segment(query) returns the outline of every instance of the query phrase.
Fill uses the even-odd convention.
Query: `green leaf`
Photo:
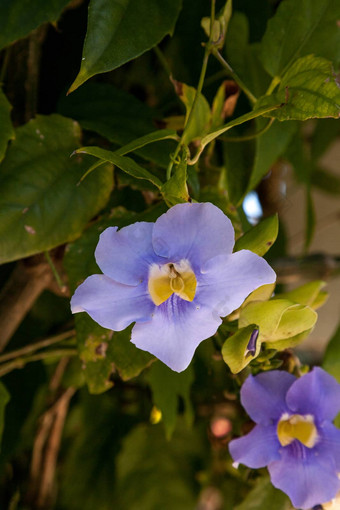
[[[254,40],[253,34],[249,35],[249,22],[251,19],[251,24],[250,28],[252,33],[254,26],[253,17],[248,14],[247,16],[242,12],[234,11],[233,15],[230,22],[226,38],[226,53],[228,62],[252,93],[257,97],[263,94],[267,89],[271,81],[270,76],[265,70],[260,59],[260,47],[259,43],[255,43],[249,44],[249,38]],[[262,13],[264,12],[263,5],[261,8],[257,2],[257,10],[262,9]],[[265,20],[265,16],[261,16],[261,23]]]
[[[191,425],[193,420],[193,411],[190,396],[190,389],[195,377],[191,365],[184,371],[180,373],[175,372],[159,361],[157,361],[151,368],[147,375],[147,379],[151,387],[153,395],[153,403],[161,411],[164,424],[166,431],[167,438],[170,439],[175,429],[178,415],[179,397],[182,397],[185,407],[185,415],[188,425]]]
[[[11,106],[8,101],[4,93],[0,89],[0,162],[3,160],[7,147],[9,140],[14,139],[15,135],[10,116]]]
[[[268,131],[256,138],[256,149],[253,169],[248,187],[248,191],[255,189],[263,177],[268,173],[272,166],[285,151],[293,136],[296,134],[297,126],[295,122],[291,122],[283,124],[279,122],[275,121],[269,129]],[[257,121],[257,128],[260,129],[264,121],[262,118]]]
[[[114,367],[107,355],[107,348],[112,338],[113,332],[103,328],[94,321],[86,313],[76,314],[75,319],[76,332],[79,355],[82,365],[83,371],[90,394],[99,394],[105,392],[113,386],[113,382],[110,380]]]
[[[171,441],[166,440],[161,424],[152,426],[141,424],[136,427],[124,438],[117,460],[117,491],[115,501],[118,501],[117,508],[124,510],[154,510],[158,509],[167,510],[186,510],[195,508],[197,495],[197,483],[194,478],[197,473],[197,466],[201,465],[204,455],[203,451],[204,439],[194,430],[187,431],[185,427],[177,428]]]
[[[255,486],[248,494],[242,503],[235,508],[235,510],[293,510],[293,508],[288,497],[284,493],[277,489],[271,484],[270,480],[267,477],[258,479]]]
[[[324,192],[329,193],[333,195],[340,195],[340,177],[335,174],[328,171],[320,168],[316,168],[311,175],[311,184],[319,189]]]
[[[230,200],[236,207],[241,204],[246,193],[250,178],[254,154],[254,140],[247,140],[249,141],[238,142],[238,143],[223,141],[223,152],[224,166],[222,169],[220,181],[220,187],[226,191]]]
[[[54,22],[58,20],[62,10],[69,2],[69,0],[49,0],[47,3],[46,0],[34,0],[34,8],[28,9],[25,0],[2,0],[0,4],[0,49],[4,47],[18,39],[23,37],[43,23],[48,22]]]
[[[243,249],[247,249],[258,255],[263,256],[268,251],[275,241],[277,237],[279,224],[278,223],[278,216],[274,215],[263,220],[257,225],[249,230],[241,237],[235,243],[234,251],[239,251]]]
[[[60,101],[59,108],[60,113],[77,120],[83,128],[98,133],[117,145],[122,146],[151,133],[155,128],[155,123],[161,119],[161,115],[131,94],[105,83],[88,83],[69,96],[64,98]],[[175,143],[163,140],[162,144],[155,144],[141,148],[136,151],[138,155],[145,159],[156,163],[166,169],[169,162],[169,154],[174,151]]]
[[[188,144],[192,141],[203,136],[208,130],[211,117],[210,105],[202,93],[199,93],[189,127],[185,132],[185,135],[183,139],[183,143]],[[179,97],[186,107],[186,111],[185,124],[186,124],[191,113],[192,108],[195,96],[196,96],[196,89],[183,83],[173,80],[175,90]]]
[[[179,141],[179,138],[176,131],[168,129],[163,129],[155,131],[134,140],[114,152],[119,155],[124,155],[128,153],[133,152],[149,144],[159,141],[170,139],[174,140]]]
[[[226,124],[222,127],[209,133],[201,139],[199,147],[196,156],[193,158],[192,163],[195,163],[204,149],[206,145],[226,132],[236,126],[240,125],[253,119],[266,114],[272,112],[280,107],[280,104],[276,104],[274,105],[272,101],[270,104],[264,105],[259,105],[256,109],[233,120]]]
[[[313,53],[331,60],[337,64],[340,59],[340,32],[336,22],[340,17],[340,5],[338,0],[301,0],[297,2],[293,0],[286,0],[281,2],[274,17],[268,22],[267,29],[262,41],[262,61],[267,71],[273,76],[281,76],[289,67],[293,61],[302,56]]]
[[[134,161],[130,158],[123,156],[121,156],[115,152],[110,151],[97,147],[82,147],[75,152],[78,153],[82,153],[94,156],[100,159],[100,160],[112,163],[123,171],[135,178],[140,179],[145,179],[149,181],[153,184],[160,190],[162,186],[162,182],[155,176]]]
[[[326,348],[323,360],[322,367],[340,382],[340,323],[337,329],[332,337],[329,342]]]
[[[233,115],[237,102],[240,92],[238,85],[232,80],[224,80],[218,89],[216,94],[213,100],[211,114],[211,120],[210,127],[209,131],[218,129],[224,122],[226,117],[230,117]]]
[[[5,408],[7,404],[10,399],[10,396],[4,385],[0,381],[0,444],[1,446],[1,442],[4,428],[5,414]]]
[[[338,119],[321,119],[316,121],[316,125],[311,138],[311,158],[314,163],[321,158],[321,157],[340,134],[340,127]]]
[[[325,288],[326,282],[319,280],[309,282],[291,291],[286,292],[275,295],[274,299],[287,299],[296,303],[309,306],[314,308],[316,303],[320,306],[319,297],[322,288]]]
[[[338,118],[340,114],[340,89],[337,83],[333,68],[332,63],[320,57],[316,57],[312,54],[297,60],[288,70],[283,76],[277,92],[269,96],[264,96],[256,102],[257,107],[264,107],[267,105],[281,103],[281,107],[275,111],[271,112],[270,116],[276,118],[281,121],[288,120],[306,120],[310,118],[322,118],[329,117]]]
[[[113,185],[111,165],[106,165],[79,186],[76,185],[88,166],[91,159],[81,156],[70,159],[70,155],[80,144],[80,129],[78,123],[57,115],[46,117],[40,116],[16,130],[16,138],[12,143],[0,167],[0,263],[11,261],[53,248],[61,244],[72,240],[79,236],[87,223],[107,202]]]
[[[240,329],[234,334],[229,337],[224,343],[222,349],[222,355],[225,362],[229,367],[232,373],[236,374],[242,370],[254,359],[258,356],[261,348],[261,342],[257,338],[256,345],[256,349],[254,354],[247,349],[252,333],[256,329],[256,325],[252,324]]]
[[[143,370],[155,361],[155,359],[152,355],[145,351],[138,349],[134,344],[130,342],[131,332],[131,327],[121,332],[115,332],[112,341],[110,342],[107,355],[109,359],[115,366],[122,380],[126,381],[138,376]]]
[[[139,56],[156,45],[168,34],[172,34],[181,6],[181,0],[164,0],[160,3],[156,0],[145,0],[141,2],[137,0],[124,0],[120,2],[113,2],[109,0],[91,0],[89,7],[88,24],[80,71],[75,81],[70,88],[70,93],[91,77],[99,73],[110,71]]]
[[[239,327],[245,327],[251,324],[256,324],[259,328],[259,338],[263,341],[274,341],[292,337],[311,329],[315,324],[317,319],[317,315],[315,311],[307,306],[294,303],[286,299],[276,299],[265,302],[251,302],[241,310],[239,321]]]
[[[188,201],[189,197],[188,190],[186,182],[187,178],[187,160],[185,151],[178,165],[174,166],[173,174],[169,180],[166,183],[162,185],[161,190],[164,199],[168,206],[170,207],[179,203],[183,203]]]

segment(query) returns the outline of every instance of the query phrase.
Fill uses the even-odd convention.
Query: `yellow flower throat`
[[[278,424],[277,429],[277,435],[281,445],[286,446],[293,442],[296,439],[302,443],[305,447],[313,448],[318,438],[317,430],[312,415],[302,415],[296,414],[291,416],[287,415],[283,415]]]
[[[196,292],[197,282],[195,274],[191,268],[189,262],[185,260],[182,260],[178,263],[170,263],[160,266],[154,263],[150,268],[148,284],[148,289],[153,302],[158,306],[164,302],[174,293],[184,300],[189,301],[193,301]]]

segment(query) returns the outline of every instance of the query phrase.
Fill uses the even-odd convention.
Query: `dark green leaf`
[[[266,91],[270,83],[270,77],[263,67],[260,57],[260,47],[258,43],[252,44],[249,43],[249,29],[253,27],[253,19],[248,17],[243,13],[235,11],[232,16],[226,38],[226,51],[227,59],[231,66],[237,73],[254,95],[259,96]],[[250,27],[249,26],[249,18],[252,22]]]
[[[16,130],[16,138],[11,145],[0,167],[0,248],[0,263],[24,257],[52,248],[78,237],[87,223],[107,202],[112,188],[112,166],[108,165],[92,175],[78,187],[77,184],[92,159],[81,156],[70,159],[70,154],[79,146],[80,136],[79,125],[75,122],[57,115],[47,117],[40,116]]]
[[[221,174],[220,185],[228,194],[230,201],[236,206],[240,205],[246,193],[250,178],[253,161],[254,151],[254,142],[250,140],[236,143],[223,141],[223,145],[224,167]]]
[[[109,345],[107,355],[109,359],[117,369],[121,379],[125,381],[137,376],[147,367],[154,362],[155,358],[147,352],[139,349],[132,343],[130,342],[131,332],[131,327],[121,332],[115,332],[112,340]]]
[[[69,0],[35,0],[33,8],[28,8],[28,4],[23,0],[2,0],[0,4],[0,49],[14,41],[27,35],[34,29],[43,23],[57,21],[63,8],[69,3]]]
[[[69,96],[61,100],[59,109],[62,114],[78,120],[83,128],[97,133],[118,145],[125,145],[154,131],[156,121],[161,119],[160,114],[139,100],[134,96],[111,85],[102,83],[88,83]],[[175,143],[163,140],[162,144],[155,144],[138,149],[136,153],[145,159],[156,163],[165,169],[168,165],[170,153],[174,151]]]
[[[183,399],[185,406],[185,413],[188,424],[192,425],[193,413],[190,397],[190,391],[194,378],[192,367],[190,365],[185,371],[178,373],[173,371],[161,362],[157,361],[151,368],[147,376],[147,379],[151,387],[153,395],[153,403],[161,411],[167,437],[170,439],[175,429],[178,415],[179,397]]]
[[[172,34],[181,6],[181,0],[163,0],[161,4],[156,0],[145,0],[141,2],[137,0],[125,0],[121,2],[113,2],[109,0],[91,0],[89,7],[88,24],[80,72],[69,91],[73,91],[88,79],[96,74],[110,71],[139,56],[156,45],[168,34]]]
[[[263,220],[259,224],[252,228],[236,241],[234,251],[238,251],[244,249],[250,250],[258,255],[263,256],[270,248],[276,240],[278,233],[278,216],[274,215]]]
[[[113,383],[110,378],[114,370],[114,367],[106,352],[108,345],[112,338],[113,332],[103,328],[94,321],[85,313],[75,315],[75,322],[77,337],[77,344],[84,374],[90,394],[96,394],[103,393],[112,387]]]
[[[281,108],[271,112],[269,116],[274,117],[281,121],[286,120],[306,120],[310,118],[322,118],[329,117],[338,118],[340,114],[340,88],[336,81],[332,63],[320,57],[316,57],[312,55],[308,55],[297,60],[287,71],[282,78],[278,91],[269,96],[264,96],[258,100],[257,107],[263,107],[267,105],[281,103]]]
[[[337,23],[340,17],[340,5],[338,0],[301,0],[297,2],[293,0],[284,0],[280,4],[274,17],[268,22],[267,29],[262,41],[262,60],[267,71],[273,76],[281,76],[289,67],[293,61],[302,56],[313,53],[331,60],[337,64],[340,59],[340,32]]]
[[[333,173],[327,171],[326,169],[316,168],[311,175],[311,184],[316,187],[325,192],[334,195],[340,195],[340,177]]]
[[[75,152],[79,153],[83,153],[94,156],[105,162],[109,162],[113,164],[128,174],[135,178],[140,179],[145,179],[149,181],[153,184],[158,188],[161,189],[162,183],[159,179],[134,161],[130,157],[121,156],[115,152],[110,151],[97,147],[82,147]]]
[[[15,135],[10,116],[11,106],[8,101],[4,93],[0,89],[0,163],[4,157],[7,147],[8,141],[14,138]]]
[[[340,323],[337,329],[327,345],[323,360],[322,367],[333,376],[334,376],[340,384]]]
[[[122,510],[181,510],[195,509],[195,504],[197,489],[195,481],[195,472],[201,460],[203,445],[202,437],[195,430],[177,429],[171,441],[167,441],[161,425],[149,426],[143,424],[134,428],[128,436],[123,441],[122,448],[117,460],[117,495],[119,503],[117,506]]]
[[[243,502],[234,509],[237,510],[293,510],[293,508],[288,497],[281,491],[273,487],[273,486],[268,478],[260,478],[257,482],[255,487],[251,490]]]
[[[5,408],[7,404],[10,399],[10,396],[4,385],[0,382],[0,446],[1,444],[2,436],[4,428],[5,414]]]
[[[290,141],[297,131],[297,127],[295,122],[291,122],[282,124],[277,121],[275,121],[267,131],[256,139],[256,148],[254,164],[248,188],[249,191],[255,188],[277,160],[285,151]],[[259,130],[263,124],[264,120],[260,119],[256,122]]]
[[[325,152],[332,143],[334,143],[337,137],[340,133],[340,124],[337,119],[321,119],[316,122],[316,125],[311,138],[311,157],[312,161],[316,162]]]

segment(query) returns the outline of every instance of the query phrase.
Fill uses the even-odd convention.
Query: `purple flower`
[[[111,226],[102,233],[95,253],[97,263],[104,275],[91,275],[78,287],[71,301],[72,313],[85,311],[101,326],[120,332],[134,321],[131,340],[137,347],[150,352],[174,370],[180,372],[188,366],[199,343],[214,334],[221,323],[221,319],[240,306],[249,293],[258,287],[275,281],[275,274],[265,260],[250,251],[242,250],[232,254],[234,235],[232,224],[220,209],[209,203],[176,204],[153,223],[139,222],[120,229]]]
[[[297,379],[291,374],[281,371],[271,371],[248,377],[241,390],[241,402],[249,415],[257,424],[248,435],[230,442],[230,452],[235,462],[244,464],[252,468],[268,467],[273,485],[287,494],[295,507],[305,509],[332,500],[340,489],[340,481],[337,475],[340,471],[340,431],[331,422],[340,410],[340,386],[335,379],[320,368],[314,368],[311,372]]]

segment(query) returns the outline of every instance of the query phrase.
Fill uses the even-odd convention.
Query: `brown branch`
[[[52,407],[45,412],[41,419],[40,426],[35,439],[32,457],[30,477],[30,490],[29,499],[37,509],[42,509],[49,508],[54,498],[55,486],[55,474],[58,456],[64,425],[71,399],[76,391],[75,387],[66,389]],[[60,381],[61,375],[67,365],[65,361],[57,367],[55,375],[55,381],[52,380],[54,387],[57,379]]]
[[[40,294],[49,286],[53,278],[52,273],[48,264],[41,256],[37,256],[18,263],[6,283],[0,296],[0,353],[5,348],[8,342],[15,331]]]

